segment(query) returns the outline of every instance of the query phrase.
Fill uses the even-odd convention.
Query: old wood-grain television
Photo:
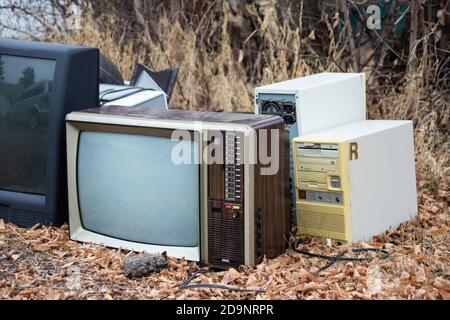
[[[66,118],[67,138],[70,237],[74,240],[101,244],[111,247],[150,252],[166,252],[170,256],[208,263],[218,267],[258,264],[264,256],[274,257],[285,251],[289,229],[289,142],[285,133],[282,117],[267,115],[197,112],[173,110],[159,111],[146,108],[108,106],[71,113]]]

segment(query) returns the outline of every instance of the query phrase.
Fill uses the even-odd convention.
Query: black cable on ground
[[[264,293],[267,291],[263,289],[248,289],[236,287],[220,284],[190,284],[190,282],[194,280],[199,274],[211,272],[211,271],[204,269],[199,269],[199,270],[191,274],[179,287],[181,289],[205,288],[216,289],[223,289],[231,291],[243,292],[247,292]]]
[[[337,262],[342,261],[357,262],[370,261],[375,258],[369,257],[345,257],[344,254],[351,252],[355,253],[364,252],[374,252],[382,254],[381,259],[385,259],[389,257],[389,252],[385,250],[376,248],[355,248],[347,249],[341,252],[334,256],[329,256],[318,254],[311,253],[306,251],[297,249],[297,241],[294,245],[294,251],[301,254],[322,259],[330,261],[326,265],[319,269],[316,273],[317,274],[327,269],[333,265]]]
[[[320,254],[311,253],[306,251],[297,249],[297,243],[295,243],[294,251],[301,254],[311,257],[314,257],[328,261],[328,263],[326,264],[315,273],[316,275],[325,270],[329,268],[337,262],[342,261],[361,262],[366,261],[370,261],[374,259],[373,257],[345,257],[344,254],[351,252],[355,253],[362,252],[375,252],[380,254],[384,254],[379,259],[385,259],[389,257],[389,252],[385,250],[376,248],[355,248],[347,249],[342,251],[336,255],[332,256],[328,256]],[[190,284],[199,274],[211,272],[211,271],[204,269],[200,269],[197,271],[192,273],[179,287],[181,289],[209,288],[212,289],[223,289],[232,291],[243,292],[249,292],[264,293],[267,291],[264,289],[248,289],[242,288],[219,284]]]

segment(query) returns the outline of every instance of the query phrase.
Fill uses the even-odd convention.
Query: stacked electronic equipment
[[[256,114],[263,114],[278,115],[284,119],[287,133],[289,134],[289,141],[298,136],[356,121],[366,120],[365,74],[351,73],[322,73],[262,86],[255,89],[254,100]],[[292,198],[292,205],[296,202],[293,179],[294,172],[291,152],[290,157],[290,183]],[[292,220],[295,221],[295,204],[292,208]]]
[[[222,267],[259,264],[265,256],[271,258],[283,253],[287,245],[291,223],[296,221],[299,233],[350,242],[365,240],[417,214],[412,123],[407,121],[366,121],[364,74],[324,73],[260,87],[255,90],[255,114],[213,113],[167,110],[176,75],[175,68],[160,76],[168,81],[164,91],[154,81],[148,68],[138,65],[129,84],[118,78],[118,70],[107,71],[100,66],[98,49],[85,47],[0,39],[0,60],[3,64],[0,85],[0,219],[26,227],[36,224],[59,225],[69,220],[71,239],[138,251],[161,252]],[[272,174],[263,174],[269,165],[257,155],[260,147],[278,166]],[[224,162],[209,161],[220,155],[224,157]],[[263,132],[270,132],[269,137],[261,138]]]

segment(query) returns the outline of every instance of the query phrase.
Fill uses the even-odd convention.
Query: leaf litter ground
[[[169,268],[142,278],[130,279],[123,275],[123,262],[125,258],[136,253],[103,247],[98,245],[77,243],[69,239],[67,225],[60,228],[35,226],[26,230],[0,220],[0,299],[450,299],[450,273],[449,266],[450,246],[449,191],[441,191],[436,197],[425,193],[419,193],[419,215],[414,219],[367,242],[343,246],[329,245],[319,238],[299,237],[298,249],[326,255],[334,255],[346,248],[355,247],[361,248],[370,247],[387,249],[391,255],[386,259],[381,259],[374,253],[367,253],[374,260],[362,262],[338,262],[321,273],[315,274],[327,262],[321,259],[306,256],[289,249],[286,253],[274,259],[267,259],[258,266],[201,274],[190,283],[217,283],[245,289],[264,289],[266,292],[239,292],[220,289],[198,288],[182,289],[178,286],[200,267],[195,263],[168,257]]]

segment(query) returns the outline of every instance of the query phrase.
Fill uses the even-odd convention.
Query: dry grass
[[[90,17],[85,17],[82,29],[71,33],[47,35],[50,39],[70,43],[79,43],[98,47],[115,62],[125,77],[129,78],[135,62],[142,62],[154,69],[162,69],[172,65],[180,68],[178,81],[172,99],[172,107],[197,110],[253,111],[253,88],[259,85],[325,71],[339,72],[348,59],[344,46],[337,44],[343,39],[336,39],[337,15],[322,17],[324,28],[319,36],[326,39],[328,56],[323,56],[315,49],[318,35],[313,30],[302,37],[302,26],[293,26],[287,22],[279,24],[274,8],[269,8],[262,16],[255,5],[247,5],[247,11],[260,28],[245,39],[236,50],[229,27],[232,16],[228,3],[223,1],[221,19],[213,22],[209,12],[197,25],[184,23],[182,15],[177,18],[164,15],[158,18],[155,32],[160,36],[155,40],[146,32],[126,36],[130,29],[115,28],[120,22],[114,12],[104,17],[101,27]],[[438,74],[438,67],[419,65],[412,77],[400,76],[404,70],[397,75],[390,70],[372,70],[369,64],[364,70],[369,80],[367,88],[368,117],[372,119],[410,119],[414,121],[415,129],[417,164],[423,182],[418,186],[436,193],[440,190],[449,190],[449,109],[450,101],[448,94],[441,90],[429,78],[431,73]],[[255,42],[264,43],[264,50],[258,50]],[[383,78],[382,83],[374,78]]]

